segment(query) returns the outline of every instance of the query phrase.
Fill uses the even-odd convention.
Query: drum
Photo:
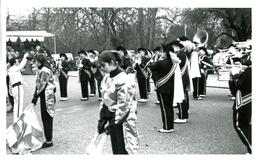
[[[229,81],[230,79],[230,69],[227,69],[226,68],[218,70],[218,80],[221,81]]]

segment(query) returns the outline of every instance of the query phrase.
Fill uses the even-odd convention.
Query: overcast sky
[[[171,1],[167,0],[150,0],[150,4],[149,2],[148,4],[149,0],[126,0],[122,1],[114,0],[94,0],[89,2],[85,0],[71,0],[73,1],[67,0],[5,0],[5,5],[8,9],[10,14],[19,16],[23,15],[27,15],[32,12],[32,7],[38,8],[45,7],[79,7],[83,6],[98,7],[180,7],[184,8],[191,7],[206,7],[210,8],[221,7],[252,7],[252,0],[196,0],[175,0]]]

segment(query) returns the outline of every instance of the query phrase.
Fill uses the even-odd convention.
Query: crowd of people
[[[156,91],[157,99],[155,103],[160,105],[163,126],[159,129],[159,133],[169,133],[174,132],[174,123],[187,123],[189,116],[189,92],[191,92],[194,100],[202,100],[206,93],[206,84],[208,75],[208,71],[214,69],[229,65],[234,68],[239,69],[231,72],[230,89],[233,96],[237,96],[234,102],[234,126],[239,136],[247,147],[250,154],[251,152],[251,82],[251,64],[249,52],[238,52],[243,55],[237,58],[235,54],[231,54],[224,64],[216,65],[210,58],[207,48],[203,45],[199,43],[190,41],[187,37],[183,36],[172,42],[155,47],[152,51],[144,48],[139,48],[133,53],[129,52],[123,47],[118,47],[113,50],[107,50],[99,52],[92,50],[86,51],[82,49],[79,52],[78,77],[81,87],[81,101],[88,101],[90,97],[94,97],[98,90],[98,100],[101,101],[100,106],[100,115],[97,128],[99,134],[104,133],[110,134],[113,154],[135,154],[138,148],[137,117],[137,103],[147,103],[152,90]],[[60,61],[55,65],[56,70],[53,72],[53,67],[44,53],[37,53],[34,58],[37,70],[35,92],[31,102],[35,105],[40,97],[41,107],[41,113],[46,141],[42,144],[42,148],[53,146],[52,135],[52,130],[53,117],[56,100],[55,96],[56,88],[54,81],[54,72],[58,77],[60,88],[60,101],[68,101],[68,91],[69,67],[67,63],[67,56],[64,54],[60,54]],[[20,71],[28,59],[28,55],[26,52],[20,64],[15,57],[8,59],[8,82],[7,86],[12,88],[12,92],[9,96],[9,101],[13,96],[14,116],[14,121],[16,121],[23,109],[22,104],[24,94],[22,86],[23,80]],[[137,81],[140,99],[136,100],[136,81]],[[178,118],[174,120],[174,108],[178,107]],[[152,78],[155,88],[152,89],[150,83]],[[234,45],[229,47],[238,50]],[[135,75],[135,78],[129,75]]]

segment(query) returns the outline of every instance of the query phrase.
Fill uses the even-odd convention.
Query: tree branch
[[[214,41],[216,41],[220,36],[225,35],[231,38],[236,41],[237,39],[237,38],[228,33],[224,32],[223,32],[218,35],[216,37]]]
[[[158,16],[160,17],[156,17],[156,19],[162,19],[167,20],[173,24],[175,24],[174,21],[170,19],[165,16]]]

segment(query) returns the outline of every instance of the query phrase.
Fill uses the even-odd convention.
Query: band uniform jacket
[[[135,95],[136,89],[135,84],[135,80],[129,77],[126,73],[122,72],[111,78],[109,74],[106,74],[103,79],[101,86],[101,89],[103,101],[102,100],[101,106],[107,106],[108,110],[113,113],[114,113],[114,124],[120,123],[121,120],[122,122],[125,146],[126,149],[129,154],[133,154],[136,153],[138,146],[137,120],[137,116],[136,112],[137,108],[137,103],[135,99]],[[128,117],[126,118],[123,117]]]
[[[183,85],[184,90],[189,91],[190,91],[192,87],[190,86],[192,85],[191,82],[192,84],[191,79],[189,73],[190,69],[189,71],[189,61],[186,55],[187,54],[180,52],[182,53],[177,54],[177,57],[182,61],[179,64],[181,71],[181,73]]]
[[[200,58],[200,65],[201,73],[206,74],[207,74],[206,71],[208,69],[213,68],[213,64],[210,59],[206,56],[205,55],[201,57]]]
[[[241,108],[239,107],[245,106],[251,102],[251,98],[252,86],[252,80],[251,73],[252,75],[251,67],[247,67],[243,73],[239,74],[236,80],[235,81],[237,88],[238,92],[236,98],[236,103],[237,101],[236,108]]]
[[[59,78],[62,79],[67,79],[67,77],[66,77],[68,73],[69,69],[69,66],[67,62],[65,61],[63,61],[61,65],[62,67],[62,69],[61,69],[63,72],[60,71],[60,73]],[[64,74],[65,72],[65,76]]]
[[[165,59],[157,61],[156,62],[149,65],[150,70],[153,71],[157,72],[157,81],[161,79],[167,75],[170,71],[172,68],[173,70],[174,65],[172,61],[165,58]],[[168,81],[164,83],[164,84],[157,88],[157,90],[161,93],[173,93],[172,90],[174,90],[174,75],[175,69],[174,69],[171,74],[172,74]]]
[[[124,57],[123,61],[123,65],[120,67],[125,71],[127,71],[128,68],[132,68],[132,62],[131,58],[127,57]]]
[[[81,67],[79,71],[80,81],[84,81],[89,80],[89,79],[91,76],[91,68],[92,64],[89,59],[86,59],[86,58],[82,60],[82,65],[83,65],[82,69]]]
[[[150,60],[150,58],[142,57],[141,62],[141,64],[137,64],[135,65],[135,69],[137,72],[136,71],[136,76],[139,78],[143,78],[147,79],[148,77],[148,71],[146,65],[149,60]]]
[[[36,89],[35,94],[39,95],[41,92],[45,92],[45,98],[48,115],[49,114],[52,118],[54,114],[56,100],[55,97],[55,92],[56,88],[55,86],[53,72],[48,68],[44,66],[42,68],[37,71],[36,76]]]
[[[93,73],[96,80],[102,80],[104,76],[104,73],[101,71],[99,66],[94,62],[93,64],[92,62],[92,73]]]

